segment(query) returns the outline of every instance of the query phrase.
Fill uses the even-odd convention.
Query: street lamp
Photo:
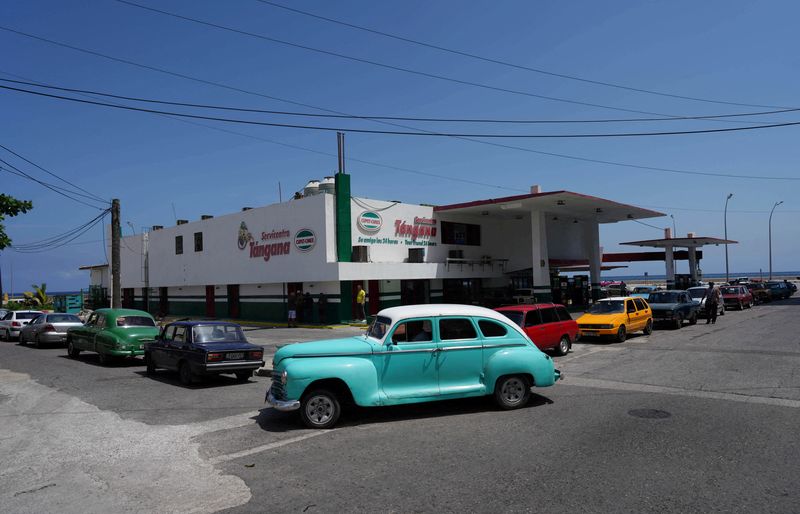
[[[677,232],[675,224],[675,220],[674,215],[670,214],[670,218],[672,219],[673,229],[673,237],[677,237]]]
[[[772,254],[771,233],[771,224],[772,216],[774,211],[777,206],[783,203],[783,201],[778,201],[780,202],[776,202],[771,210],[769,218],[769,276],[769,280],[772,280]]]
[[[729,266],[728,251],[728,247],[727,238],[728,240],[727,231],[727,210],[728,202],[732,197],[734,193],[729,193],[726,199],[724,213],[724,237],[726,241],[725,246],[725,252],[726,274],[726,282],[729,282]]]

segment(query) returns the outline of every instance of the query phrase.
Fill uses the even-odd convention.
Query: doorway
[[[206,295],[205,302],[206,306],[205,309],[205,313],[206,317],[211,318],[216,317],[215,302],[215,289],[213,285],[207,285],[205,289],[206,289]]]
[[[401,290],[401,305],[426,304],[430,303],[430,285],[428,280],[420,279],[415,280],[400,280]]]
[[[232,318],[240,318],[240,308],[239,285],[237,284],[235,285],[227,285],[228,315]]]

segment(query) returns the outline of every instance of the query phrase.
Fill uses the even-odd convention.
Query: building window
[[[481,242],[481,236],[480,225],[473,224],[457,223],[441,221],[442,244],[449,244],[465,245],[476,246],[480,246]]]
[[[201,252],[203,249],[203,236],[202,232],[198,232],[194,233],[194,251],[197,252]]]
[[[176,236],[175,239],[175,251],[176,255],[184,253],[183,252],[183,237],[181,236]]]

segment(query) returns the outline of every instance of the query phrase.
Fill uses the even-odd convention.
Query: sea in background
[[[602,274],[603,280],[616,281],[623,280],[628,283],[634,281],[659,280],[666,280],[666,274],[632,275],[608,275]],[[752,278],[768,280],[769,272],[731,272],[728,276],[732,279],[742,277]],[[784,271],[778,272],[772,271],[773,280],[781,279],[800,280],[800,271]],[[702,280],[715,279],[725,279],[726,273],[704,273],[701,277]]]

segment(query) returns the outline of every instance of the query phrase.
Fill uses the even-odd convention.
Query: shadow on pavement
[[[178,373],[168,370],[158,369],[154,375],[147,375],[146,371],[136,371],[135,373],[141,377],[173,386],[191,390],[214,388],[249,384],[257,381],[252,378],[245,382],[239,382],[233,376],[219,375],[210,375],[196,381],[190,385],[185,385],[181,383]]]
[[[591,337],[582,336],[573,344],[603,345],[618,344],[625,344],[618,342],[614,337]],[[637,339],[637,338],[644,337],[644,334],[638,333],[631,334],[629,333],[626,337],[626,342]]]
[[[57,356],[60,358],[73,360],[99,367],[110,368],[117,368],[138,367],[144,365],[144,360],[140,358],[119,358],[113,359],[111,363],[107,365],[102,365],[99,360],[99,355],[92,352],[90,353],[83,353],[74,359],[70,358],[67,354]]]

